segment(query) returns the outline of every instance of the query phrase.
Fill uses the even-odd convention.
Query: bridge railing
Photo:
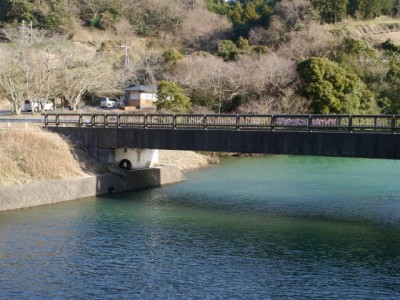
[[[316,131],[320,130],[353,132],[362,131],[370,131],[391,132],[396,133],[400,132],[400,115],[246,115],[242,114],[234,115],[226,115],[212,114],[208,115],[192,114],[80,114],[44,114],[44,126],[59,126],[100,127],[127,127],[150,128],[166,128],[183,129],[187,128],[202,129],[257,130],[262,130],[283,131],[287,130],[294,131]]]

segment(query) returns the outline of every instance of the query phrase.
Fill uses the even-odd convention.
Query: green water
[[[188,174],[188,182],[145,191],[119,194],[24,210],[0,213],[0,299],[81,299],[85,298],[96,299],[400,299],[400,161],[381,160],[280,156],[233,159],[224,160],[221,165]]]

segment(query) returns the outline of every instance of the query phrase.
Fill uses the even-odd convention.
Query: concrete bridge
[[[127,114],[46,114],[44,120],[45,127],[55,132],[63,134],[85,146],[91,154],[106,162],[117,162],[123,159],[133,160],[136,167],[147,166],[155,161],[155,151],[144,149],[162,149],[251,153],[331,156],[400,159],[400,115],[191,115]]]

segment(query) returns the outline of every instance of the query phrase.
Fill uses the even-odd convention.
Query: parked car
[[[25,100],[24,107],[25,111],[32,111],[32,104],[33,106],[33,110],[36,111],[36,112],[41,110],[41,106],[43,102],[35,100],[31,101],[29,100]],[[45,111],[49,111],[54,110],[54,105],[51,101],[47,100],[44,100],[44,109]]]
[[[115,98],[102,97],[101,99],[100,97],[100,107],[103,108],[115,108],[119,107],[119,100]]]

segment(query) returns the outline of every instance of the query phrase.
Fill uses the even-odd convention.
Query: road
[[[0,122],[22,122],[35,123],[39,123],[43,122],[43,118],[44,117],[39,114],[35,114],[34,116],[31,112],[23,112],[18,116],[12,115],[11,111],[7,110],[0,110]]]

